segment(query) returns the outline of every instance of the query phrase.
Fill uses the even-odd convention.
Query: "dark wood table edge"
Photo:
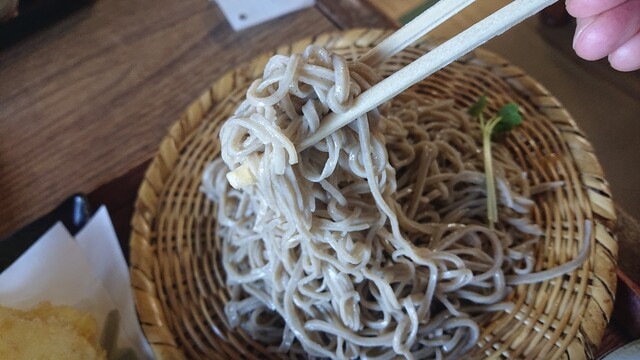
[[[93,207],[106,206],[110,216],[124,254],[126,260],[129,262],[129,240],[131,229],[131,219],[133,215],[139,187],[143,180],[147,169],[152,159],[151,158],[135,166],[126,173],[107,182],[90,192],[87,196],[89,202]]]

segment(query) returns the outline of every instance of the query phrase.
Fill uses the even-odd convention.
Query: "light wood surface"
[[[433,36],[444,38],[449,38],[455,35],[464,29],[477,22],[488,15],[493,13],[510,3],[510,0],[494,0],[492,1],[476,1],[448,21],[443,24],[433,32]]]
[[[193,100],[222,73],[262,52],[295,39],[337,29],[316,7],[240,32],[233,32],[215,4],[202,0],[145,0],[141,1],[111,0],[99,1],[69,16],[62,21],[0,52],[0,193],[0,236],[5,235],[47,211],[73,192],[88,192],[150,158],[155,152],[168,127]]]
[[[380,12],[384,14],[391,19],[395,20],[399,19],[403,16],[425,3],[426,0],[396,0],[392,1],[386,0],[368,0],[372,6]]]
[[[510,0],[493,0],[491,1],[476,1],[468,7],[446,22],[438,27],[431,35],[446,38],[453,36],[477,21],[503,7],[511,2]],[[409,15],[413,13],[429,0],[399,0],[395,1],[381,0],[368,0],[371,5],[387,16],[390,20],[398,23]]]

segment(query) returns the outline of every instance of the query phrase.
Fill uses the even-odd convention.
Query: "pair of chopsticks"
[[[342,114],[331,113],[323,119],[322,124],[314,134],[300,143],[297,150],[301,151],[311,146],[355,119],[399,94],[411,86],[432,74],[491,39],[503,33],[512,27],[558,0],[514,0],[509,4],[445,42],[388,77],[356,97],[350,109]],[[431,7],[362,56],[358,61],[374,67],[382,63],[475,1],[476,0],[440,0],[437,4]]]

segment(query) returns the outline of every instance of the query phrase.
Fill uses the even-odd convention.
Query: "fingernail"
[[[572,45],[574,49],[577,42],[577,41],[585,29],[589,27],[594,21],[596,17],[597,16],[591,16],[593,17],[583,18],[578,18],[577,21],[576,30]]]

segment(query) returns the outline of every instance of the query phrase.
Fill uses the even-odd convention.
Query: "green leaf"
[[[518,105],[514,103],[508,103],[501,109],[499,113],[500,121],[494,128],[493,133],[507,132],[511,130],[522,123],[522,117],[520,114]]]
[[[479,117],[482,112],[486,106],[488,101],[488,100],[486,95],[482,95],[475,104],[471,106],[468,110],[469,115],[470,115],[475,118]]]

